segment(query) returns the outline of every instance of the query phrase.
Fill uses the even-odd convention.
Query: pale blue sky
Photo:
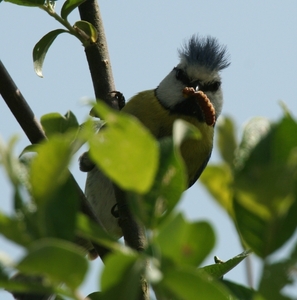
[[[139,91],[155,88],[163,78],[178,62],[177,48],[182,45],[183,40],[195,33],[217,37],[221,43],[227,45],[231,60],[231,66],[222,72],[224,96],[223,115],[229,115],[234,118],[239,132],[246,121],[255,116],[263,116],[276,121],[282,113],[277,101],[283,100],[296,116],[297,112],[295,89],[296,85],[297,54],[297,2],[293,0],[281,1],[272,0],[252,1],[192,1],[188,0],[146,1],[99,1],[106,32],[116,86],[128,99]],[[12,76],[38,118],[46,113],[56,111],[62,114],[71,109],[82,123],[90,110],[81,104],[84,97],[93,97],[93,90],[83,49],[78,40],[71,36],[64,34],[58,37],[49,51],[44,64],[44,78],[40,79],[33,71],[32,50],[36,42],[46,33],[61,26],[40,9],[21,7],[4,2],[0,3],[0,58]],[[215,254],[225,261],[242,251],[232,225],[224,213],[206,193],[201,185],[197,184],[184,194],[181,208],[190,219],[206,219],[213,225],[218,238],[216,247],[205,264],[211,264]],[[29,143],[4,102],[0,100],[0,135],[5,141],[13,134],[18,134],[21,138],[17,148],[17,152]],[[11,208],[11,189],[0,168],[1,208],[9,212]],[[98,259],[94,264],[90,282],[84,286],[83,291],[85,295],[97,289],[96,282],[101,263]],[[244,263],[228,274],[226,278],[245,284],[245,272]],[[8,252],[12,258],[20,257],[21,251],[0,237],[0,251]],[[84,187],[85,174],[79,173],[77,161],[73,161],[72,170],[82,188]],[[13,299],[8,293],[0,291],[0,298],[4,300]],[[70,21],[74,22],[79,19],[77,12],[70,15]],[[219,159],[215,148],[211,161],[216,163]],[[258,264],[253,257],[254,273],[258,273]],[[57,12],[61,7],[61,1],[57,1]]]

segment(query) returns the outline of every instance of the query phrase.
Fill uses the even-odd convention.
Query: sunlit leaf
[[[183,264],[197,266],[203,261],[213,248],[215,241],[215,236],[213,230],[209,224],[205,222],[189,222],[185,220],[183,216],[180,214],[170,220],[166,220],[165,224],[162,225],[158,234],[155,239],[156,242],[163,256],[173,261],[177,264]]]
[[[34,244],[28,254],[20,261],[16,267],[21,271],[27,274],[46,276],[51,282],[57,284],[64,283],[71,288],[75,289],[81,284],[88,269],[88,263],[84,257],[82,252],[73,244],[62,240],[48,239],[38,241]]]
[[[231,166],[233,165],[234,161],[234,153],[237,146],[237,144],[235,134],[234,124],[231,118],[225,117],[221,117],[218,122],[216,126],[217,128],[217,141],[221,156],[226,163]]]
[[[70,130],[71,129],[76,130],[80,127],[75,116],[71,111],[69,111],[63,116],[58,113],[50,113],[42,116],[40,120],[40,121],[45,132],[47,137],[49,137],[54,134],[59,133],[64,133]]]
[[[92,159],[99,167],[109,177],[124,189],[141,193],[145,193],[151,188],[157,171],[159,156],[158,143],[147,130],[141,125],[139,121],[132,117],[125,114],[113,111],[102,103],[97,103],[98,113],[107,123],[106,127],[100,130],[98,134],[90,138],[89,142],[90,146],[90,155]]]
[[[96,30],[94,26],[90,23],[86,21],[81,20],[76,22],[73,27],[84,40],[88,42],[94,43],[97,41],[98,35]]]
[[[120,252],[121,250],[125,248],[123,244],[118,243],[116,239],[112,238],[109,234],[107,234],[105,230],[99,226],[99,225],[92,221],[84,215],[83,214],[79,214],[77,218],[76,232],[79,236],[105,246],[106,247]]]
[[[67,19],[68,15],[76,8],[81,4],[87,0],[68,0],[66,1],[65,1],[62,7],[61,12],[61,16],[63,19]]]
[[[238,154],[240,163],[236,168],[234,187],[235,187],[234,200],[234,210],[238,227],[244,240],[259,256],[264,258],[279,248],[288,240],[295,230],[297,223],[296,215],[297,211],[297,136],[290,133],[297,132],[297,125],[293,119],[286,117],[279,122],[270,126],[266,126],[268,130],[265,129],[265,135],[257,134],[253,138],[252,131],[248,134],[250,136],[251,142],[247,139],[244,144],[244,151],[239,149]],[[251,124],[257,128],[257,125]]]
[[[69,32],[66,30],[62,29],[58,29],[52,31],[48,33],[40,39],[38,43],[34,46],[33,53],[33,57],[34,69],[37,75],[41,77],[43,77],[42,72],[43,63],[48,50],[51,45],[58,35],[65,32]]]
[[[32,194],[36,202],[45,201],[49,199],[56,189],[64,183],[69,175],[69,171],[67,169],[71,156],[71,147],[69,144],[69,140],[63,136],[55,136],[50,140],[45,142],[39,145],[37,149],[38,154],[32,162],[30,176],[30,180],[32,188]]]
[[[161,283],[161,287],[164,294],[169,293],[171,299],[179,299],[195,300],[200,299],[233,300],[237,299],[231,295],[223,285],[202,274],[198,271],[194,269],[187,269],[182,268],[178,269],[169,269],[164,272],[164,277]]]
[[[187,185],[184,165],[180,156],[176,152],[173,145],[173,140],[170,138],[165,138],[159,141],[160,145],[160,151],[159,168],[153,185],[149,192],[142,195],[136,194],[130,195],[130,203],[136,215],[147,227],[152,229],[172,211],[177,204],[181,196]]]
[[[218,263],[201,268],[201,269],[205,271],[213,277],[220,279],[218,278],[220,278],[231,270],[235,267],[251,253],[248,251],[246,251],[232,258],[225,262],[219,263]]]
[[[232,216],[233,212],[232,205],[232,193],[233,175],[231,170],[228,165],[208,165],[202,174],[199,181],[203,184],[208,191],[219,204],[225,209],[228,214]]]

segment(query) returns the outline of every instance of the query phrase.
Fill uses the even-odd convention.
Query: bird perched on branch
[[[186,166],[189,187],[195,183],[205,168],[211,155],[213,145],[214,125],[222,109],[223,100],[220,71],[228,67],[230,63],[225,47],[220,45],[216,39],[211,37],[200,37],[194,34],[179,51],[180,61],[160,83],[157,88],[141,92],[131,98],[121,111],[135,116],[144,124],[157,139],[171,135],[174,121],[178,119],[182,119],[194,125],[200,130],[202,138],[198,140],[185,140],[181,146],[181,153]],[[88,159],[87,155],[83,155],[80,161],[80,169],[88,172],[85,194],[92,205],[96,214],[107,231],[119,238],[122,234],[116,218],[112,215],[112,209],[116,203],[112,182],[102,174]]]

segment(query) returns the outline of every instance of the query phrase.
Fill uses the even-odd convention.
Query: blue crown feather
[[[205,37],[200,37],[197,35],[193,35],[190,39],[182,48],[178,50],[181,60],[185,60],[189,65],[196,64],[202,67],[204,67],[212,71],[219,71],[229,66],[230,64],[229,60],[229,56],[227,52],[226,47],[219,44],[217,39],[209,36]]]

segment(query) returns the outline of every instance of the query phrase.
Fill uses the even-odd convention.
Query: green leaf
[[[233,175],[231,170],[228,165],[223,164],[221,165],[208,165],[201,175],[201,176],[199,181],[204,185],[207,190],[213,197],[224,209],[228,214],[232,216],[233,214],[232,202],[233,198],[232,196],[233,194],[232,186],[233,182]]]
[[[32,300],[41,299],[48,299],[50,295],[55,294],[55,287],[51,286],[47,283],[40,277],[36,276],[30,276],[18,273],[10,279],[6,278],[0,278],[0,287],[12,293],[15,299],[28,299]]]
[[[43,142],[42,144],[38,145],[37,149],[38,155],[34,159],[31,165],[30,176],[30,181],[32,190],[32,194],[36,202],[38,203],[46,201],[55,193],[56,189],[64,183],[69,175],[69,172],[67,168],[72,154],[71,150],[71,146],[68,139],[63,136],[53,136],[51,140]]]
[[[156,244],[160,249],[163,256],[173,261],[177,264],[197,266],[203,261],[213,248],[215,241],[215,236],[213,230],[209,224],[205,222],[187,222],[181,214],[178,214],[170,220],[168,220],[161,226],[160,230],[155,239]]]
[[[101,292],[94,292],[90,294],[86,297],[89,299],[92,300],[104,300],[104,298]]]
[[[48,50],[51,45],[58,35],[65,32],[69,32],[67,30],[61,29],[57,29],[48,33],[40,39],[38,43],[34,46],[33,53],[33,57],[34,69],[37,75],[41,77],[43,77],[42,70],[44,60]]]
[[[158,143],[146,128],[145,129],[137,119],[131,116],[113,111],[103,103],[99,103],[94,107],[97,107],[97,112],[107,123],[106,127],[99,131],[98,135],[94,135],[89,139],[90,148],[89,153],[92,159],[102,171],[122,188],[126,190],[134,191],[138,193],[145,193],[151,188],[157,171],[159,156]]]
[[[43,202],[38,205],[37,215],[38,225],[41,232],[44,237],[54,237],[63,239],[71,241],[74,239],[74,231],[76,223],[76,214],[79,208],[79,197],[77,187],[72,177],[68,177],[65,183],[58,187],[52,195],[48,200]]]
[[[282,246],[291,236],[294,232],[297,225],[297,221],[296,217],[297,211],[297,136],[288,133],[293,132],[297,132],[297,125],[295,121],[289,117],[285,117],[277,123],[267,127],[268,131],[265,128],[265,135],[258,134],[257,128],[262,126],[253,123],[249,126],[256,127],[256,133],[254,138],[252,129],[245,135],[250,137],[250,143],[248,138],[246,138],[243,148],[238,150],[238,156],[235,177],[234,210],[237,223],[239,229],[245,242],[254,250],[256,254],[263,258],[267,256]]]
[[[127,299],[131,300],[139,298],[140,286],[140,280],[141,276],[144,272],[146,264],[146,261],[144,257],[140,257],[135,253],[115,253],[108,256],[105,262],[105,267],[101,279],[101,283],[103,298],[101,299],[119,299],[119,297],[122,299]]]
[[[234,157],[235,149],[237,148],[237,144],[235,134],[234,124],[231,118],[227,117],[221,117],[216,127],[217,127],[217,141],[221,156],[223,159],[228,165],[232,166],[234,162]]]
[[[230,291],[237,299],[244,300],[258,300],[273,299],[271,298],[264,298],[257,293],[254,289],[243,286],[233,282],[227,280],[223,280],[222,282]],[[256,297],[257,295],[257,299]]]
[[[15,136],[9,140],[9,141],[7,145],[3,142],[1,138],[0,139],[0,163],[4,168],[9,178],[15,189],[19,188],[19,187],[27,181],[27,170],[25,167],[14,154],[14,150],[16,143],[19,139]]]
[[[28,232],[24,220],[11,217],[9,217],[0,212],[0,230],[1,234],[11,241],[23,246],[28,246],[30,242],[32,242],[33,238]]]
[[[4,0],[5,2],[9,2],[15,4],[23,6],[34,6],[32,7],[40,6],[44,5],[45,0]]]
[[[26,274],[46,276],[52,284],[59,284],[64,283],[72,289],[77,288],[82,282],[86,274],[88,267],[88,262],[84,257],[82,252],[73,244],[65,241],[53,239],[43,239],[45,240],[40,240],[34,244],[29,252],[19,263],[16,267],[17,269]]]
[[[166,295],[170,295],[169,299],[175,299],[179,300],[183,299],[192,300],[202,299],[231,300],[236,300],[220,283],[213,280],[204,274],[194,269],[178,268],[180,269],[169,269],[164,272],[164,277],[161,283],[160,289]]]
[[[183,192],[186,188],[186,178],[184,165],[180,155],[177,154],[173,145],[173,140],[170,138],[165,138],[159,141],[160,148],[159,168],[153,185],[149,192],[142,195],[136,194],[130,195],[130,204],[135,214],[146,226],[147,228],[154,229],[158,223],[167,217],[177,204]]]
[[[260,279],[258,291],[267,299],[272,299],[272,300],[276,299],[285,300],[290,299],[282,294],[284,287],[288,286],[292,286],[294,282],[296,269],[297,261],[297,244],[295,244],[294,248],[290,256],[283,259],[279,261],[274,261],[272,262],[266,261],[263,268],[262,275]]]
[[[40,120],[47,137],[49,137],[57,133],[65,133],[70,130],[78,130],[79,126],[78,122],[74,114],[70,111],[69,111],[63,116],[58,113],[50,113],[42,116]]]
[[[81,4],[87,0],[68,0],[66,1],[65,1],[62,7],[61,12],[61,17],[66,20],[69,14],[76,8]]]
[[[105,230],[97,224],[84,215],[83,214],[79,214],[77,218],[76,231],[77,235],[86,239],[104,246],[118,252],[125,251],[127,251],[125,246],[120,243],[118,243],[116,239],[112,238],[109,234],[107,234]]]
[[[73,27],[82,38],[86,41],[91,43],[95,43],[97,41],[98,35],[98,34],[95,27],[90,23],[86,21],[77,21],[74,25]]]
[[[201,268],[201,269],[205,271],[213,277],[220,279],[218,278],[220,278],[231,270],[235,267],[250,254],[250,251],[244,251],[244,252],[232,258],[225,262],[219,263],[218,263]]]

